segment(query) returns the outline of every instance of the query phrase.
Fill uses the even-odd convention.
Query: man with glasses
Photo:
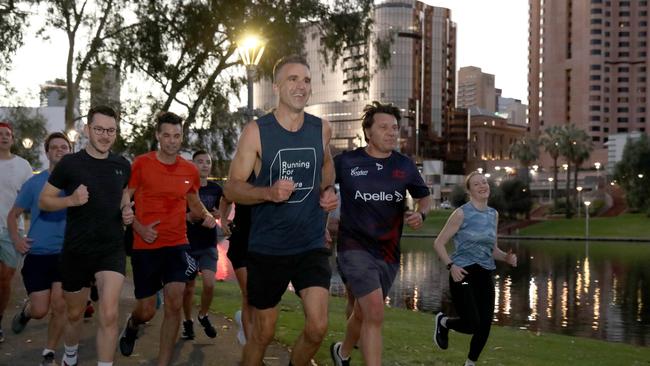
[[[98,366],[112,366],[117,341],[118,329],[117,319],[120,294],[124,280],[126,261],[123,241],[124,233],[122,225],[133,222],[133,212],[128,193],[127,186],[130,175],[130,164],[122,157],[111,153],[110,149],[116,140],[118,116],[111,107],[99,106],[90,109],[84,131],[89,140],[84,150],[63,157],[50,176],[41,193],[39,204],[41,210],[48,211],[67,209],[66,228],[60,262],[61,275],[68,320],[72,328],[78,330],[67,333],[64,338],[65,352],[62,365],[77,365],[79,326],[82,320],[92,281],[96,282],[99,293],[99,320],[97,334],[97,346]]]

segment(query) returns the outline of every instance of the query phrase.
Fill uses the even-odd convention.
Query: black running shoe
[[[346,358],[348,359],[343,359],[340,354],[340,349],[342,345],[341,341],[336,343],[332,343],[330,347],[330,354],[335,366],[350,366],[351,357]]]
[[[24,311],[26,307],[27,303],[28,302],[26,302],[19,313],[15,314],[12,320],[12,329],[13,333],[18,334],[22,332],[25,328],[27,324],[30,319],[30,317],[25,316]]]
[[[440,349],[445,350],[448,348],[448,335],[449,329],[442,325],[442,319],[446,317],[444,313],[440,312],[435,316],[435,325],[433,338],[434,342]]]
[[[53,352],[49,352],[44,355],[43,354],[43,359],[40,365],[41,366],[56,366],[55,358],[55,354]]]
[[[120,352],[125,356],[130,356],[133,352],[138,333],[138,328],[137,326],[133,328],[130,326],[131,320],[131,316],[127,320],[126,324],[122,333],[119,340],[119,344]]]
[[[195,338],[195,334],[193,328],[193,321],[191,320],[185,320],[182,322],[183,330],[181,336],[182,339],[187,340],[192,340]]]
[[[214,338],[218,335],[216,330],[211,323],[207,315],[207,314],[203,317],[197,316],[199,322],[203,327],[206,335],[210,338]]]

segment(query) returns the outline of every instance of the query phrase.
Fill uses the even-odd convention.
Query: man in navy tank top
[[[400,240],[404,223],[414,229],[420,229],[431,204],[430,192],[413,161],[408,157],[396,151],[399,134],[398,122],[400,117],[399,109],[392,105],[375,102],[365,107],[362,125],[367,146],[343,153],[335,158],[336,182],[340,184],[341,211],[337,244],[337,261],[341,276],[355,299],[352,313],[348,320],[344,339],[331,345],[330,352],[335,365],[340,366],[349,365],[351,350],[359,342],[365,365],[380,366],[382,351],[382,330],[384,302],[399,269],[400,257]],[[414,198],[417,210],[407,211],[406,201],[407,191]]]
[[[304,108],[311,94],[311,75],[309,66],[304,58],[293,54],[278,61],[273,70],[273,89],[278,98],[278,106],[273,112],[247,124],[242,133],[224,191],[227,198],[239,204],[253,205],[248,254],[248,300],[252,309],[253,331],[243,350],[242,366],[261,366],[266,347],[273,339],[279,311],[278,305],[290,282],[302,301],[305,315],[305,326],[292,348],[290,365],[300,366],[307,365],[320,346],[327,330],[328,318],[328,301],[331,272],[328,259],[330,253],[325,244],[325,227],[326,213],[336,208],[338,202],[334,190],[334,167],[329,148],[331,129],[329,122],[304,112]],[[252,184],[247,182],[252,172],[256,174]]]

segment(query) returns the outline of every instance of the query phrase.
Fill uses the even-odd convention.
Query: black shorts
[[[248,232],[244,233],[235,230],[229,238],[229,245],[227,253],[227,256],[235,270],[242,268],[247,267],[248,243],[249,235],[248,237]]]
[[[293,255],[281,256],[264,255],[250,252],[248,254],[248,275],[247,288],[249,304],[258,309],[266,309],[274,307],[280,302],[282,296],[291,282],[297,295],[303,289],[311,287],[322,287],[328,290],[330,286],[331,272],[329,261],[330,251],[324,248]]]
[[[131,260],[133,271],[134,291],[136,299],[143,299],[154,295],[167,284],[173,282],[188,282],[197,269],[197,264],[193,257],[189,254],[190,245],[182,245],[146,250],[133,250],[131,256]]]
[[[24,263],[21,272],[25,288],[28,294],[41,291],[48,290],[52,288],[53,283],[62,281],[59,266],[60,254],[41,255],[27,254],[24,259]]]
[[[115,246],[112,250],[93,253],[83,253],[73,250],[63,250],[60,257],[60,271],[62,280],[63,290],[67,292],[76,292],[85,287],[90,287],[95,280],[95,273],[102,271],[110,271],[119,273],[124,275],[126,268],[126,255],[122,243],[118,246]]]

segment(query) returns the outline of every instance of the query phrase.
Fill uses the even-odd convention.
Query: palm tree
[[[554,206],[557,206],[558,194],[558,161],[560,154],[560,150],[559,143],[561,132],[561,126],[552,126],[545,129],[544,134],[541,138],[541,143],[545,150],[553,160],[553,188]]]
[[[526,136],[514,142],[510,147],[510,155],[515,159],[519,161],[521,168],[521,172],[520,177],[523,178],[524,183],[528,188],[529,184],[529,166],[539,158],[539,147],[540,143],[538,139],[533,136]]]
[[[568,166],[567,172],[566,193],[566,218],[572,217],[571,195],[576,201],[577,195],[576,191],[578,171],[580,166],[590,155],[593,148],[591,140],[585,131],[577,128],[571,124],[567,124],[562,127],[559,142],[559,146],[560,154],[566,159]],[[571,190],[571,168],[574,168],[574,186]]]

